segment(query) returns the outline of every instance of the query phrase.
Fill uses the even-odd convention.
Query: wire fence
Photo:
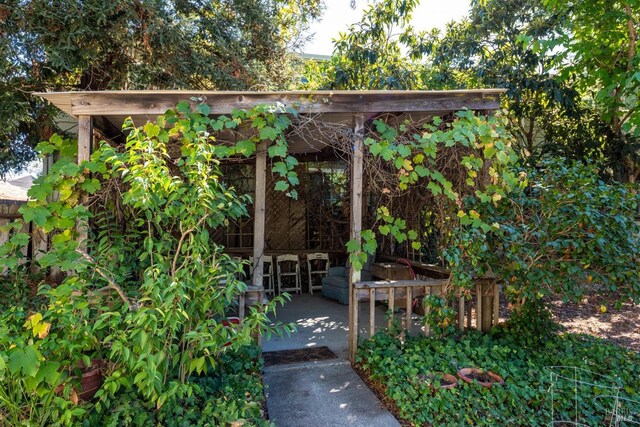
[[[600,374],[588,369],[572,366],[550,366],[550,386],[548,390],[550,398],[551,426],[613,426],[617,427],[628,426],[640,426],[640,401],[629,398],[625,395],[626,389],[619,378]]]

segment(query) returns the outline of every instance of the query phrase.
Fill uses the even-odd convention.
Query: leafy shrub
[[[597,166],[580,163],[567,164],[557,158],[545,162],[539,168],[520,173],[528,176],[528,184],[523,190],[510,192],[507,197],[492,204],[481,204],[473,197],[464,201],[478,210],[478,215],[488,221],[499,225],[499,229],[487,234],[475,229],[462,230],[458,238],[460,244],[451,251],[456,271],[481,277],[489,268],[504,282],[503,290],[515,306],[514,315],[526,317],[525,323],[539,319],[540,308],[522,309],[527,304],[543,306],[545,296],[560,295],[563,299],[576,301],[590,293],[597,293],[613,303],[640,299],[640,228],[636,220],[640,198],[636,189],[630,186],[601,180]]]
[[[21,258],[19,249],[28,237],[21,231],[25,222],[31,222],[51,237],[48,251],[32,261],[40,270],[58,275],[61,285],[52,287],[41,282],[39,292],[45,304],[0,315],[0,389],[28,391],[0,395],[0,419],[11,414],[16,424],[35,422],[52,413],[58,424],[76,424],[92,405],[79,405],[75,391],[80,365],[89,366],[94,358],[110,361],[105,383],[96,395],[95,410],[101,414],[115,396],[134,393],[147,406],[162,408],[164,404],[197,396],[200,381],[192,378],[221,373],[223,356],[253,342],[254,334],[286,330],[272,326],[267,316],[284,299],[280,296],[264,306],[252,306],[242,324],[226,327],[223,320],[237,309],[237,297],[246,290],[246,284],[237,278],[243,267],[209,239],[212,232],[247,213],[248,197],[240,197],[222,181],[218,159],[237,154],[250,156],[262,140],[273,141],[268,151],[274,161],[274,171],[280,178],[275,187],[295,198],[295,159],[289,156],[283,133],[291,121],[284,108],[261,106],[249,111],[239,110],[230,117],[209,118],[209,106],[202,104],[193,113],[189,102],[182,102],[173,110],[138,128],[128,119],[126,144],[116,150],[104,141],[87,162],[76,164],[76,142],[56,136],[38,146],[40,153],[58,158],[48,174],[38,179],[28,193],[32,199],[20,209],[24,218],[11,225],[11,238],[0,250],[0,268],[7,269],[7,279],[17,286],[28,267]],[[216,132],[246,125],[256,133],[234,145],[214,144]],[[248,410],[241,404],[219,402],[211,406],[211,417],[225,418],[244,417]],[[85,232],[96,230],[92,240],[80,241]],[[121,221],[108,221],[119,216]]]
[[[519,331],[505,329],[492,335],[472,332],[462,336],[451,336],[445,339],[410,337],[404,343],[392,336],[382,333],[363,343],[357,353],[357,363],[369,376],[370,380],[381,385],[398,410],[400,416],[414,425],[480,426],[511,425],[546,426],[553,418],[571,420],[575,406],[573,384],[565,384],[564,390],[557,388],[554,395],[550,395],[552,366],[578,367],[586,369],[584,379],[595,383],[620,386],[621,396],[636,400],[640,398],[640,356],[636,353],[625,350],[592,337],[570,334],[554,335],[541,347],[523,346]],[[454,374],[463,367],[473,367],[493,371],[504,378],[505,385],[488,388],[459,381],[457,388],[449,390],[435,390],[429,384],[419,381],[419,375],[440,372]],[[596,397],[610,394],[611,390],[590,386],[581,386],[578,390],[578,419],[587,425],[608,425],[605,411],[596,404]],[[574,371],[569,368],[561,372],[572,378]],[[640,415],[640,404],[629,409]],[[605,375],[611,378],[609,383],[598,375]]]
[[[425,310],[425,314],[422,321],[429,326],[431,333],[438,337],[442,337],[455,332],[455,322],[456,312],[448,303],[446,299],[440,296],[432,295],[428,295],[422,300]]]
[[[189,380],[193,386],[191,394],[182,398],[171,398],[159,410],[133,390],[120,392],[106,404],[100,413],[94,413],[85,421],[85,425],[118,426],[154,426],[159,424],[169,427],[196,426],[221,426],[236,422],[242,425],[271,425],[264,419],[263,406],[265,402],[264,391],[260,374],[262,366],[258,347],[244,347],[235,352],[224,354],[218,362],[219,369],[212,371],[207,375],[194,377]]]

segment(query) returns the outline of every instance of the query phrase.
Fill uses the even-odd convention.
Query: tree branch
[[[116,291],[127,307],[130,311],[133,308],[128,298],[120,286],[111,279],[95,261],[86,252],[76,249],[76,252],[80,254],[87,261],[93,266],[95,270],[101,277],[107,281],[108,285],[105,287],[97,290],[96,292],[102,292],[107,289],[111,289]]]

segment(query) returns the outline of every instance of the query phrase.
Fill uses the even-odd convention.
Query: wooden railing
[[[258,305],[262,309],[264,294],[264,287],[261,285],[247,285],[247,289],[238,295],[238,314],[239,322],[241,323],[245,320],[247,306]],[[261,334],[257,333],[255,336],[258,346],[261,347],[262,343],[262,339]]]
[[[352,288],[353,296],[353,303],[350,309],[352,322],[349,326],[349,352],[352,363],[355,359],[355,352],[357,348],[360,322],[359,315],[360,303],[369,301],[369,337],[373,337],[376,331],[376,319],[375,305],[377,301],[387,301],[389,315],[386,328],[390,328],[395,320],[396,302],[402,300],[404,307],[404,318],[401,324],[405,330],[409,330],[412,324],[413,306],[413,300],[418,297],[432,295],[441,295],[449,279],[426,279],[424,280],[368,281],[354,283]],[[467,292],[476,299],[476,326],[478,330],[487,330],[498,323],[499,299],[499,287],[494,279],[481,279],[475,281],[475,288]],[[465,330],[465,314],[467,328],[471,328],[471,303],[466,303],[466,295],[459,291],[455,294],[458,301],[458,330]],[[429,325],[425,325],[423,331],[424,335],[430,335]],[[426,316],[429,312],[429,306],[424,306]]]
[[[403,300],[405,309],[403,325],[405,329],[410,329],[412,322],[412,306],[414,298],[427,295],[438,295],[442,293],[443,286],[447,283],[448,279],[428,279],[426,280],[373,281],[358,282],[353,284],[353,303],[350,309],[352,313],[351,318],[353,324],[349,325],[349,347],[351,360],[355,361],[355,351],[357,346],[359,331],[359,314],[360,302],[369,301],[369,336],[372,337],[375,333],[375,301],[387,301],[390,314],[387,323],[388,328],[392,327],[395,317],[396,300]],[[428,326],[425,330],[425,334],[429,334]]]
[[[239,294],[238,299],[238,316],[241,323],[245,317],[245,306],[257,305],[261,306],[263,302],[264,292],[264,287],[260,285],[261,286],[251,285],[247,285],[247,288],[245,292]]]

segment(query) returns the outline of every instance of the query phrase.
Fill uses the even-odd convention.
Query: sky
[[[332,39],[337,38],[339,33],[347,30],[350,25],[359,21],[363,11],[370,3],[366,0],[356,0],[356,10],[351,9],[349,0],[325,0],[326,8],[322,20],[313,24],[310,29],[310,33],[315,33],[314,38],[304,47],[304,52],[309,54],[330,55],[333,49]],[[448,22],[459,19],[467,15],[471,0],[421,0],[421,3],[413,14],[412,25],[418,30],[428,30],[432,28],[438,28],[443,29]]]

